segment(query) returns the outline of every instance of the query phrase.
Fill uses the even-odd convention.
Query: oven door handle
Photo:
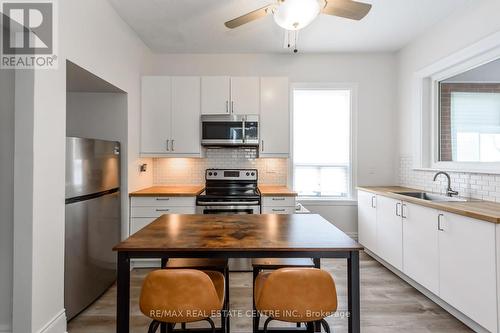
[[[246,205],[259,205],[259,201],[255,201],[241,202],[240,201],[236,202],[209,202],[199,201],[198,200],[197,205],[216,206],[227,206]]]

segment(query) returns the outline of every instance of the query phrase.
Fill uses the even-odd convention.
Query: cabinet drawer
[[[195,197],[171,197],[160,196],[156,197],[131,197],[131,206],[134,207],[169,207],[167,206],[176,207],[195,206]]]
[[[263,207],[295,207],[295,197],[292,196],[288,197],[284,196],[278,197],[280,196],[277,196],[273,197],[263,197],[262,199],[262,203]]]
[[[272,207],[267,207],[263,206],[262,209],[262,214],[294,214],[295,212],[295,207],[278,207],[280,206]]]
[[[141,218],[152,217],[156,218],[164,214],[195,214],[195,206],[175,207],[139,207],[131,207],[131,218]]]

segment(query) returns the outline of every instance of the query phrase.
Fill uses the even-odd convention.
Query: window
[[[298,88],[293,90],[293,164],[294,188],[301,197],[351,198],[351,181],[351,154],[351,109],[352,89],[302,89]]]

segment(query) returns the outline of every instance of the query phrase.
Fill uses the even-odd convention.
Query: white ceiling
[[[154,52],[163,53],[263,53],[286,52],[283,48],[284,40],[284,31],[275,24],[271,16],[250,23],[233,30],[228,29],[222,24],[226,21],[273,2],[273,0],[117,0],[109,0],[120,15],[137,33],[140,37]],[[373,4],[372,10],[363,20],[358,22],[331,16],[321,15],[309,26],[302,30],[299,35],[298,47],[301,52],[364,52],[393,51],[397,50],[453,12],[472,3],[476,0],[363,0]]]

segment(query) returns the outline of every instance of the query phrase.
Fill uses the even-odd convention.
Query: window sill
[[[340,199],[332,198],[323,198],[303,197],[297,197],[297,201],[302,204],[306,205],[323,206],[357,206],[357,200],[350,198],[338,198]]]

